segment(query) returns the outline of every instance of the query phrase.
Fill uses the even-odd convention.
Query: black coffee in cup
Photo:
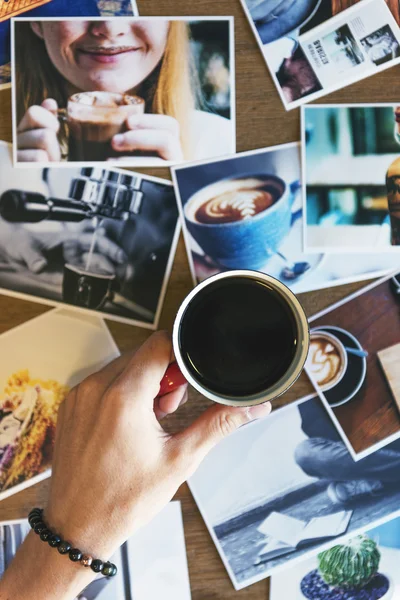
[[[198,292],[186,308],[181,318],[179,336],[179,345],[182,359],[188,371],[201,386],[223,396],[243,398],[262,393],[272,387],[287,373],[295,358],[299,335],[295,316],[287,301],[271,286],[255,278],[237,277],[217,280]]]

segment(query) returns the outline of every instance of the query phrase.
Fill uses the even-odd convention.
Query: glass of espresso
[[[67,111],[67,121],[69,133],[68,150],[68,161],[98,161],[103,162],[110,158],[120,156],[120,153],[114,151],[111,145],[111,141],[114,135],[126,131],[126,119],[132,115],[144,113],[145,104],[143,99],[137,96],[107,92],[96,91],[92,92],[83,92],[72,95],[68,100]]]
[[[199,284],[186,298],[178,311],[173,330],[173,343],[176,360],[181,371],[190,384],[206,397],[218,403],[236,406],[249,406],[269,401],[281,395],[295,382],[304,367],[309,347],[309,330],[307,318],[300,303],[294,294],[279,281],[267,275],[255,271],[233,270],[213,276]]]

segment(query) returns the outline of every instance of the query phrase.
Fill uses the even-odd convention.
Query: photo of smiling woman
[[[78,161],[88,164],[108,161],[135,166],[156,166],[229,154],[235,151],[233,63],[231,51],[233,31],[231,18],[184,20],[121,18],[55,20],[14,19],[14,131],[17,162],[40,164]]]

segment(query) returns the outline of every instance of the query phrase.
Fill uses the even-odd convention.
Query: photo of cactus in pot
[[[379,572],[381,556],[377,543],[366,535],[361,535],[342,544],[334,546],[318,555],[318,567],[303,577],[300,587],[303,597],[309,600],[388,600],[392,597],[393,591],[389,576]]]

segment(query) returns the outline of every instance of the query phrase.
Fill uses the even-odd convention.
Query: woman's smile
[[[102,64],[109,64],[114,65],[118,63],[123,59],[130,58],[136,53],[140,51],[142,47],[126,46],[87,46],[76,49],[78,63],[80,58],[91,61]]]

